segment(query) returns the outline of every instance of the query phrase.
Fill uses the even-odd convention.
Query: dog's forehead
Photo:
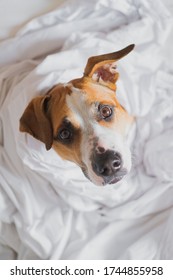
[[[85,126],[86,128],[87,123],[91,123],[98,109],[98,105],[100,104],[107,105],[118,108],[120,105],[117,100],[115,92],[104,86],[101,86],[96,83],[91,82],[87,79],[83,79],[76,82],[69,83],[69,87],[71,92],[70,94],[66,96],[66,100],[67,104],[68,107],[79,124],[81,126]],[[109,126],[111,124],[107,122],[104,122],[104,126],[105,125]]]
[[[107,87],[99,84],[94,82],[87,78],[83,78],[76,81],[72,81],[72,83],[70,83],[71,92],[74,93],[80,93],[84,95],[85,95],[85,102],[88,102],[86,103],[91,104],[95,102],[96,101],[100,102],[104,101],[111,102],[116,102],[116,98],[115,91],[114,91]]]
[[[113,106],[117,105],[118,101],[117,103],[115,92],[104,86],[101,86],[95,83],[93,83],[86,81],[88,79],[83,79],[81,84],[77,83],[70,83],[69,86],[71,93],[66,99],[69,107],[73,108],[75,111],[75,108],[81,111],[81,109],[88,108],[97,103],[107,104],[108,105],[109,104]]]
[[[84,127],[84,123],[86,124],[88,119],[89,121],[91,118],[92,106],[89,105],[87,101],[87,95],[80,89],[73,87],[71,87],[71,93],[70,95],[66,95],[66,103],[69,110],[70,115],[69,113],[68,119],[74,123],[75,122],[77,122],[78,123],[80,127]]]
[[[53,124],[53,130],[55,135],[59,128],[62,124],[64,119],[69,120],[73,126],[84,131],[88,132],[94,129],[94,124],[97,123],[96,118],[97,120],[98,108],[99,104],[108,105],[112,106],[115,109],[116,113],[114,117],[111,122],[106,122],[103,120],[99,120],[99,125],[109,128],[115,128],[119,130],[121,126],[124,127],[124,122],[122,126],[124,111],[116,98],[115,92],[105,86],[101,86],[96,83],[91,82],[86,79],[79,79],[73,83],[73,81],[66,84],[61,84],[55,87],[51,92],[52,99],[51,106],[51,117]]]

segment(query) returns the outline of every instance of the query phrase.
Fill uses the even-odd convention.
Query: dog
[[[112,53],[90,57],[87,63],[82,77],[72,80],[65,84],[58,84],[51,89],[45,96],[39,96],[31,100],[20,119],[20,131],[28,133],[45,144],[47,150],[52,148],[58,153],[61,158],[74,162],[81,168],[85,176],[96,185],[101,186],[108,184],[114,184],[121,180],[131,169],[131,154],[126,139],[129,131],[134,119],[121,105],[116,98],[116,82],[119,76],[116,67],[116,62],[133,50],[135,45],[133,44],[121,50]]]

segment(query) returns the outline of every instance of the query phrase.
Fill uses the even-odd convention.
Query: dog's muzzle
[[[122,179],[127,173],[127,169],[123,169],[123,161],[121,155],[117,152],[112,150],[108,150],[100,149],[99,154],[96,150],[93,154],[91,160],[92,168],[95,174],[103,179],[104,183],[104,185],[108,184],[112,184],[116,183]]]

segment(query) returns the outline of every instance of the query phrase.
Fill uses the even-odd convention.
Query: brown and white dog
[[[34,137],[43,142],[48,150],[52,148],[64,159],[74,162],[80,167],[87,178],[97,185],[103,185],[116,183],[120,180],[130,171],[131,165],[131,154],[126,142],[126,138],[131,125],[133,121],[133,117],[129,115],[125,109],[121,106],[116,97],[116,82],[119,75],[116,69],[116,61],[120,59],[133,50],[134,45],[130,45],[119,51],[89,58],[85,68],[83,77],[73,80],[66,84],[59,84],[55,86],[44,96],[38,96],[31,101],[25,110],[20,120],[20,131],[29,133]]]

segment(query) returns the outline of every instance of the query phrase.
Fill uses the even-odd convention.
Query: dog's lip
[[[127,176],[127,172],[128,173],[126,169],[121,170],[123,171],[117,172],[120,173],[115,175],[117,176],[115,176],[108,181],[107,184],[115,184],[121,180],[125,177],[126,174]]]
[[[107,183],[109,184],[114,184],[120,181],[124,176],[119,176],[115,177],[111,180]]]

